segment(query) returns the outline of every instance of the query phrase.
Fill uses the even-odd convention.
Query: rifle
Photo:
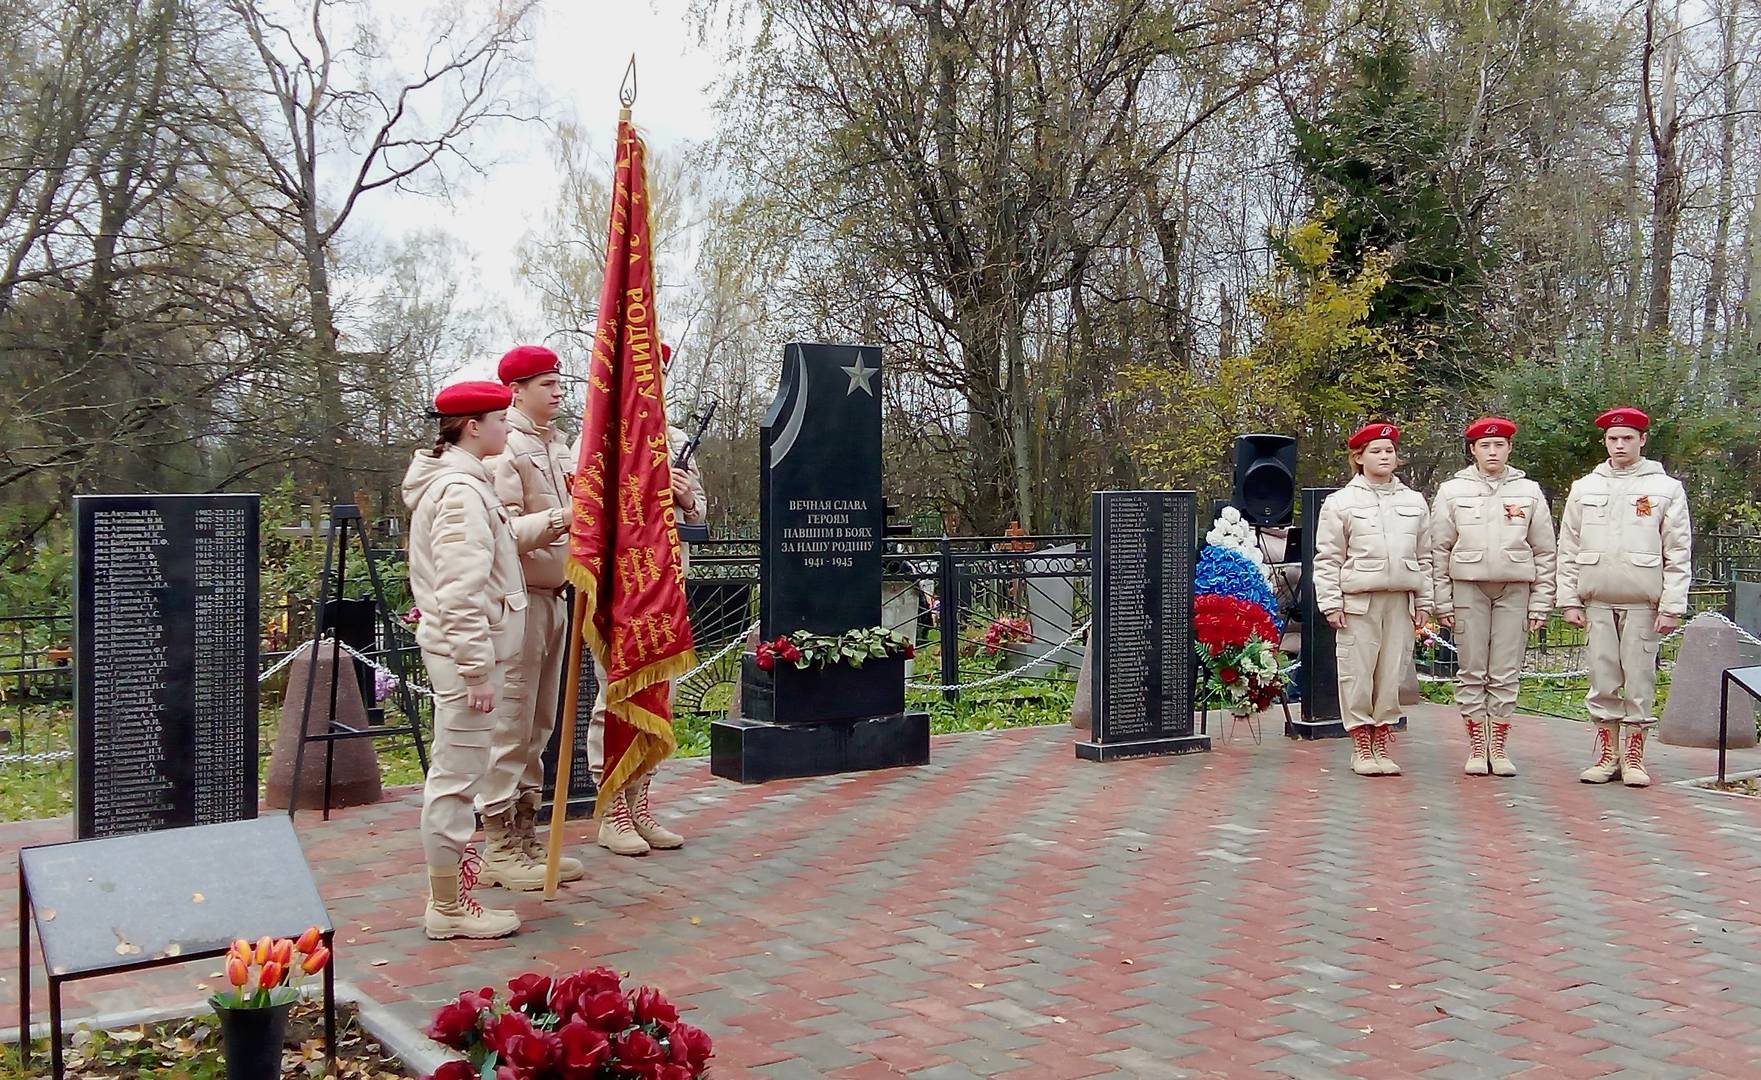
[[[681,447],[674,462],[674,467],[684,469],[697,450],[712,419],[718,403],[713,397],[704,412],[697,417],[695,431]],[[680,521],[677,526],[681,540],[688,542],[700,542],[709,539],[709,531],[706,524],[691,524]]]
[[[713,416],[719,402],[712,398],[704,412],[696,420],[696,430],[681,448],[674,463],[675,468],[684,468],[697,450]]]

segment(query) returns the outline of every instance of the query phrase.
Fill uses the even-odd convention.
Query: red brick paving
[[[585,845],[590,825],[571,826],[571,848],[588,859],[590,880],[550,905],[531,895],[513,900],[529,928],[493,945],[424,940],[416,794],[299,826],[340,935],[340,975],[416,1024],[456,991],[531,970],[608,963],[672,992],[717,1039],[720,1076],[1456,1076],[1745,1075],[1760,1051],[1761,804],[1689,791],[1666,782],[1712,771],[1713,753],[1656,746],[1651,790],[1576,784],[1589,739],[1577,724],[1524,720],[1513,735],[1521,776],[1510,781],[1460,776],[1461,737],[1447,710],[1421,705],[1396,749],[1405,777],[1353,778],[1342,743],[1234,742],[1206,755],[1098,765],[1075,760],[1066,729],[938,738],[930,768],[744,788],[711,779],[703,762],[674,762],[658,792],[692,839],[685,851],[621,861]],[[213,963],[69,986],[70,1015],[199,998]],[[16,847],[66,838],[66,821],[0,826],[1,941],[16,941]],[[16,955],[0,956],[0,1007],[16,1009]]]

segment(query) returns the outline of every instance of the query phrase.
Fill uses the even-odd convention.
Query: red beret
[[[465,381],[445,387],[436,396],[434,403],[435,412],[444,417],[458,417],[473,416],[505,409],[512,403],[512,392],[508,387],[495,382],[481,381]]]
[[[556,353],[547,347],[536,345],[521,345],[507,352],[501,359],[498,366],[498,376],[503,384],[509,384],[560,370],[560,362]]]
[[[1597,427],[1604,430],[1614,426],[1629,427],[1641,432],[1647,431],[1651,420],[1646,413],[1635,408],[1623,407],[1611,410],[1598,417],[1595,421]]]
[[[1364,426],[1351,436],[1348,442],[1348,447],[1353,450],[1359,449],[1376,440],[1388,439],[1398,443],[1400,438],[1400,429],[1392,424],[1378,422]]]
[[[1467,427],[1464,434],[1465,439],[1470,442],[1485,438],[1513,438],[1517,431],[1517,426],[1512,421],[1499,417],[1484,417],[1477,420]]]
[[[663,342],[660,345],[660,353],[663,366],[669,364],[672,356],[672,348],[669,343]]]

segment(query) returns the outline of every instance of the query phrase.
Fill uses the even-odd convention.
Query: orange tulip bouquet
[[[297,939],[263,937],[254,945],[242,938],[235,941],[225,956],[225,973],[231,988],[209,998],[219,1020],[229,1080],[249,1080],[269,1076],[279,1076],[289,1011],[299,996],[299,985],[304,979],[322,972],[331,961],[330,951],[318,927],[310,927]]]
[[[213,995],[208,1001],[217,1009],[260,1009],[290,1003],[299,997],[298,985],[303,979],[321,972],[329,962],[330,950],[323,944],[320,929],[312,926],[297,939],[275,939],[264,935],[255,945],[242,938],[235,941],[226,954],[226,976],[233,989]]]

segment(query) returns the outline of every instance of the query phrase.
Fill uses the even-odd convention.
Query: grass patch
[[[932,734],[987,731],[1026,726],[1040,726],[1069,722],[1074,696],[1074,680],[1025,678],[963,692],[956,702],[947,702],[940,693],[929,691],[909,691],[906,708],[930,713]],[[678,744],[674,757],[689,758],[708,756],[711,722],[724,715],[732,693],[717,687],[705,696],[705,704],[716,703],[716,711],[682,713],[675,718],[674,728]]]
[[[75,764],[72,758],[49,763],[0,763],[0,821],[18,821],[67,816],[73,812]],[[28,722],[30,753],[70,749],[72,713],[70,705],[33,707]],[[407,735],[374,740],[385,785],[420,784],[425,776],[411,739]],[[259,757],[261,781],[266,788],[270,759],[281,720],[279,703],[266,703],[260,713]],[[323,749],[318,743],[308,747],[307,766],[322,769]],[[385,722],[390,726],[401,724],[401,713],[390,711]]]
[[[167,1023],[109,1030],[78,1029],[63,1038],[67,1076],[76,1080],[221,1080],[226,1074],[218,1021],[212,1014]],[[343,1080],[404,1080],[414,1075],[360,1028],[353,1005],[338,1004],[338,1071]],[[282,1077],[308,1077],[318,1075],[324,1060],[322,1007],[315,999],[297,1003],[290,1016],[281,1070]],[[17,1046],[0,1047],[0,1080],[36,1080],[48,1074],[48,1039],[34,1040],[29,1073],[20,1068]]]
[[[1728,779],[1722,785],[1716,780],[1710,780],[1693,785],[1705,789],[1732,794],[1754,797],[1761,797],[1761,777],[1748,777],[1740,779]]]
[[[1074,671],[1055,678],[1023,677],[964,691],[957,701],[949,702],[937,691],[908,691],[907,708],[929,712],[932,733],[941,734],[1067,723],[1075,693]],[[60,762],[0,764],[0,822],[69,816],[73,811],[74,761],[68,759]],[[697,758],[708,756],[712,720],[725,714],[734,694],[731,682],[707,689],[701,711],[681,713],[675,719],[676,757]],[[31,752],[65,750],[71,745],[72,705],[66,702],[31,706],[23,717]],[[414,747],[407,735],[374,740],[384,785],[391,786],[420,784],[425,776]],[[260,773],[266,786],[270,760],[281,720],[280,693],[266,692],[259,719]],[[961,678],[973,682],[997,674],[1002,657],[979,652],[962,660]],[[938,647],[933,643],[920,652],[914,678],[926,682],[939,681]],[[397,726],[403,722],[393,699],[388,700],[387,726]],[[322,767],[322,746],[308,746],[308,763]]]
[[[1519,688],[1517,707],[1519,713],[1586,721],[1591,719],[1585,704],[1588,687],[1586,679],[1572,680],[1525,680]],[[1425,701],[1453,706],[1456,683],[1450,682],[1420,683]],[[1660,716],[1667,701],[1670,685],[1670,674],[1666,671],[1659,673],[1654,711]]]

